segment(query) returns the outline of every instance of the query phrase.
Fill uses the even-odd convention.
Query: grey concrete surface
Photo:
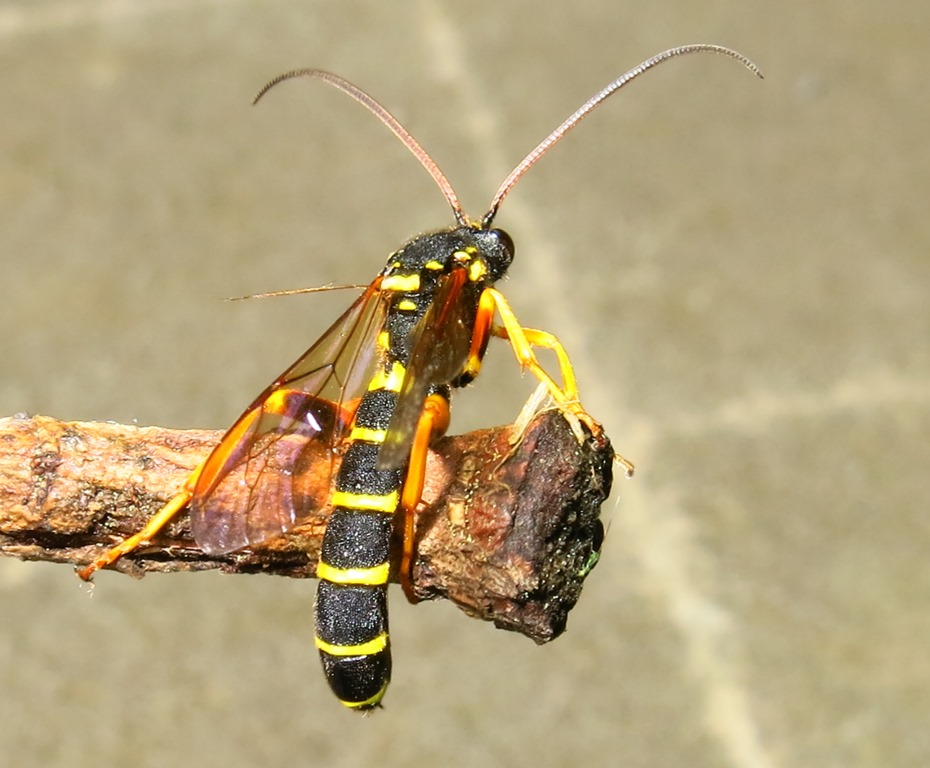
[[[90,600],[67,568],[0,561],[0,763],[13,766],[735,766],[924,766],[930,764],[930,519],[927,507],[930,419],[930,246],[927,52],[930,6],[923,2],[501,3],[341,3],[226,0],[4,0],[0,6],[0,412],[221,428],[324,329],[347,299],[316,296],[228,304],[221,298],[282,288],[371,279],[388,252],[412,234],[449,223],[448,210],[428,178],[380,125],[341,95],[312,83],[291,83],[253,110],[249,98],[270,77],[293,66],[324,66],[360,83],[395,110],[451,177],[470,212],[481,212],[500,179],[535,142],[601,85],[655,51],[685,42],[712,41],[740,48],[766,71],[762,83],[721,57],[682,59],[642,79],[607,104],[523,180],[498,217],[517,242],[517,259],[504,289],[523,322],[559,333],[574,358],[586,403],[639,470],[605,507],[608,541],[564,637],[544,648],[468,619],[449,605],[392,606],[396,672],[385,710],[365,719],[340,710],[326,690],[312,647],[312,584],[202,574],[129,580],[105,573]],[[510,420],[530,390],[505,351],[495,349],[478,384],[455,401],[456,430]]]

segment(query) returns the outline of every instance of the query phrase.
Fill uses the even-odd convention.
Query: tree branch
[[[511,429],[503,427],[439,439],[430,453],[423,502],[417,515],[417,550],[413,589],[422,599],[447,598],[472,615],[546,643],[561,633],[599,550],[603,531],[598,515],[611,487],[613,454],[608,439],[600,433],[581,446],[561,415],[551,410],[538,415],[515,446],[510,443]],[[87,564],[105,547],[134,532],[171,497],[220,439],[222,432],[137,427],[105,423],[67,423],[40,416],[0,418],[0,554],[32,560]],[[147,572],[218,569],[228,573],[270,573],[294,577],[313,577],[329,510],[325,508],[287,534],[259,546],[222,556],[207,556],[192,542],[187,515],[183,514],[147,546],[120,560],[115,569],[140,576]]]

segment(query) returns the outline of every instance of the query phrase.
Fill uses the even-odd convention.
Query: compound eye
[[[495,229],[491,231],[501,243],[503,247],[508,253],[512,259],[515,253],[515,247],[512,239],[508,233],[501,229]]]

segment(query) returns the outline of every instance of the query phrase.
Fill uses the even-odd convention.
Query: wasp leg
[[[426,462],[429,446],[433,438],[444,433],[448,427],[450,419],[449,401],[441,394],[431,394],[426,399],[417,427],[411,451],[407,474],[400,500],[400,507],[403,517],[403,550],[399,576],[401,585],[406,596],[411,603],[420,602],[413,589],[413,565],[415,550],[415,513],[421,498],[425,480]]]
[[[78,576],[85,581],[91,581],[95,572],[114,563],[123,556],[133,551],[150,540],[183,509],[187,506],[193,494],[192,490],[203,468],[202,464],[189,477],[182,490],[169,500],[146,524],[141,530],[117,544],[87,566],[77,571]]]
[[[560,341],[553,335],[544,331],[522,327],[504,296],[497,289],[487,288],[482,295],[478,310],[480,315],[486,302],[485,297],[489,297],[502,320],[503,326],[490,325],[488,333],[508,340],[520,365],[530,370],[547,389],[556,405],[572,426],[573,431],[581,442],[586,438],[578,427],[578,422],[584,424],[592,434],[597,435],[602,431],[601,425],[586,411],[580,402],[576,378],[568,355]],[[536,357],[532,347],[549,349],[556,355],[563,383],[561,387],[543,368]],[[634,467],[632,463],[619,454],[615,454],[616,460],[622,465],[627,476],[632,476]]]
[[[555,336],[546,332],[524,327],[520,324],[506,299],[496,289],[487,288],[482,296],[488,295],[503,323],[503,326],[492,326],[490,333],[509,341],[516,357],[521,366],[530,370],[548,389],[550,394],[561,410],[570,413],[595,431],[599,428],[597,423],[584,409],[579,400],[577,383],[572,365],[564,348]],[[563,385],[561,386],[548,374],[539,362],[532,347],[548,348],[555,354],[558,362]]]
[[[509,341],[517,359],[521,366],[530,369],[540,382],[540,386],[524,407],[515,425],[515,433],[520,436],[534,414],[529,411],[533,409],[538,410],[546,397],[551,398],[567,420],[580,443],[586,438],[579,422],[584,422],[593,434],[599,433],[600,426],[580,405],[574,372],[567,354],[559,341],[550,334],[532,329],[525,328],[520,324],[505,298],[496,289],[486,288],[480,296],[469,356],[461,378],[466,382],[472,380],[477,374],[490,336],[494,335]],[[564,384],[561,388],[542,367],[532,349],[533,345],[551,349],[557,356]],[[504,323],[503,327],[494,324],[495,311],[500,314]]]

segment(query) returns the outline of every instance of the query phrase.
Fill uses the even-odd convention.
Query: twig
[[[504,427],[439,439],[430,454],[423,503],[417,517],[417,556],[413,586],[421,599],[448,598],[470,614],[525,634],[541,644],[563,632],[568,613],[578,599],[584,578],[597,559],[602,533],[598,510],[611,489],[613,452],[602,434],[580,445],[560,414],[546,411],[533,420],[516,446],[511,444],[511,429]],[[180,431],[102,423],[69,423],[38,416],[0,419],[0,554],[31,560],[86,564],[113,542],[135,531],[170,498],[219,440],[221,433],[201,430]],[[156,541],[118,562],[116,569],[139,576],[147,572],[216,569],[229,573],[270,573],[294,577],[313,576],[329,509],[323,509],[286,535],[256,547],[223,556],[206,556],[192,541],[186,514],[182,514]]]

